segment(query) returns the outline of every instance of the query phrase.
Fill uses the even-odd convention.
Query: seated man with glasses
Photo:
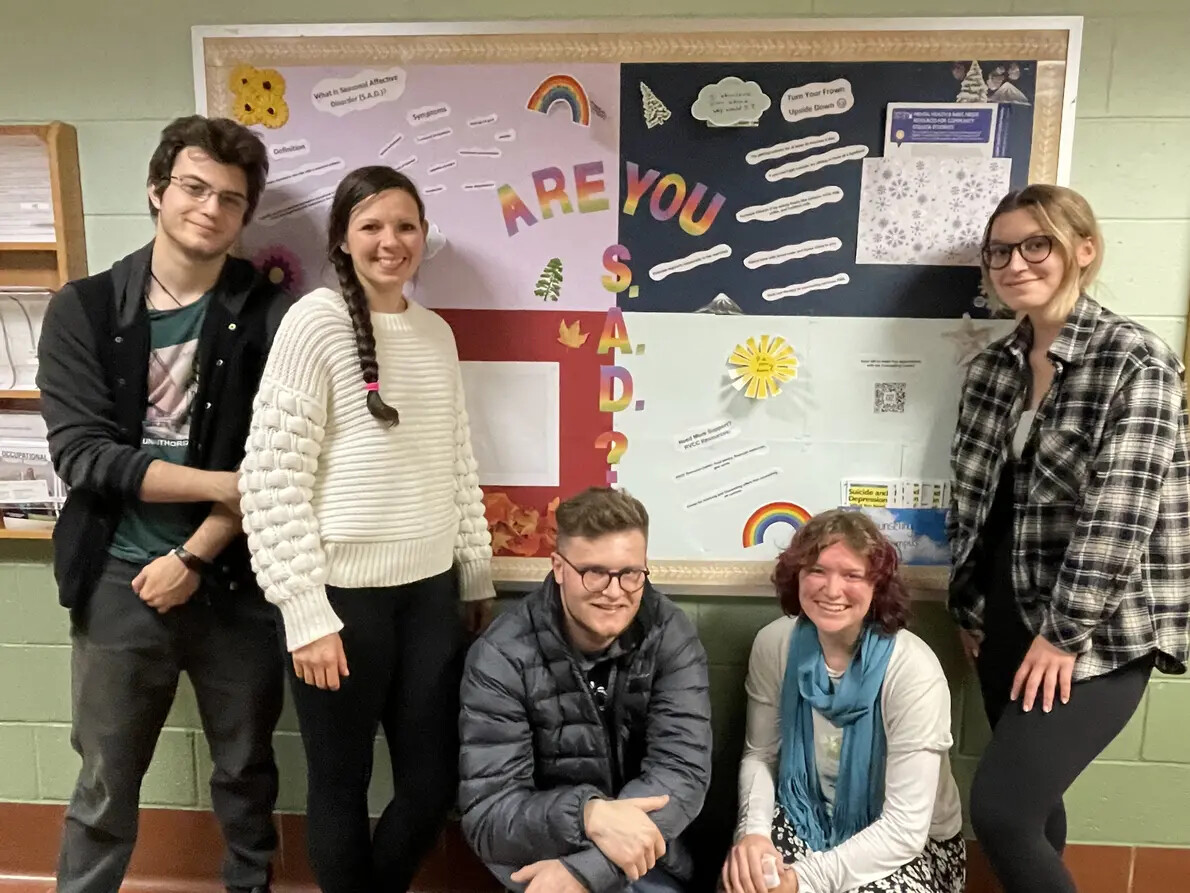
[[[642,504],[624,491],[592,487],[557,507],[558,542],[550,574],[539,588],[498,618],[469,651],[462,687],[460,789],[463,830],[472,848],[505,886],[530,893],[674,893],[685,890],[693,867],[691,855],[678,838],[700,811],[710,780],[711,723],[706,656],[691,620],[648,582],[647,555],[648,516]]]

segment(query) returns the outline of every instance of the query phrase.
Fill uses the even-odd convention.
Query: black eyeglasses
[[[612,571],[599,567],[592,567],[580,568],[560,553],[555,553],[580,576],[585,589],[592,593],[598,593],[607,589],[613,578],[618,579],[621,589],[626,593],[634,593],[642,589],[649,574],[648,569],[636,568],[627,568],[616,571]]]
[[[236,192],[219,191],[201,179],[188,177],[184,178],[170,175],[169,179],[174,182],[189,196],[199,203],[205,202],[212,194],[216,195],[220,207],[227,210],[242,214],[247,210],[248,200],[246,196]]]
[[[984,246],[981,251],[983,263],[990,269],[995,270],[1003,269],[1010,263],[1014,251],[1019,251],[1022,259],[1029,263],[1041,263],[1049,257],[1053,248],[1053,240],[1049,235],[1037,234],[1015,243],[992,242]]]

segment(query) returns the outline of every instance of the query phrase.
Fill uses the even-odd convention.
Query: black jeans
[[[82,767],[67,811],[58,867],[58,890],[64,893],[111,893],[119,888],[136,842],[140,787],[174,697],[182,670],[190,676],[214,768],[210,782],[212,807],[227,842],[222,878],[227,886],[250,888],[268,883],[270,861],[278,841],[272,817],[279,783],[271,741],[283,700],[282,663],[277,657],[276,612],[257,591],[203,593],[162,615],[144,604],[130,587],[141,567],[112,559],[72,629],[72,745],[82,758]]]
[[[459,689],[466,646],[453,573],[449,572],[399,587],[348,589],[327,587],[328,599],[345,626],[341,634],[349,672],[338,691],[320,690],[289,674],[307,760],[308,786],[307,812],[309,856],[323,893],[369,893],[407,890],[422,859],[436,842],[457,795]],[[383,726],[393,769],[394,796],[370,834],[367,793],[373,766],[373,748],[378,725]]]
[[[1043,712],[1039,697],[1030,713],[1022,710],[1019,701],[1009,702],[1012,680],[1034,638],[1017,614],[1015,604],[989,604],[985,637],[977,662],[979,680],[993,736],[978,765],[971,791],[971,821],[978,839],[1006,893],[1076,893],[1076,887],[1062,860],[1066,834],[1066,817],[1062,796],[1078,776],[1127,724],[1142,699],[1153,665],[1151,657],[1131,663],[1111,673],[1073,684],[1069,703],[1063,705],[1057,697],[1050,713]]]

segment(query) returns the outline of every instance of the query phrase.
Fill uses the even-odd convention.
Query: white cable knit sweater
[[[383,400],[400,411],[400,423],[392,428],[369,414],[350,317],[339,294],[320,288],[297,302],[287,313],[277,333],[258,391],[240,479],[241,505],[254,572],[267,598],[281,609],[290,651],[343,628],[327,599],[325,585],[347,588],[396,586],[439,574],[458,562],[462,599],[471,600],[494,596],[490,571],[491,547],[472,449],[455,342],[450,328],[437,314],[411,301],[401,314],[372,314]]]

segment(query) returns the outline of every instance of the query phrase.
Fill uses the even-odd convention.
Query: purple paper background
[[[414,295],[431,307],[470,309],[606,310],[615,304],[615,295],[602,288],[603,251],[617,242],[619,85],[617,65],[519,64],[515,66],[416,66],[407,68],[406,89],[398,99],[340,116],[317,110],[311,97],[315,84],[327,78],[353,78],[368,69],[353,66],[281,68],[291,117],[281,129],[253,128],[270,145],[307,140],[309,154],[273,160],[270,179],[301,166],[343,158],[344,168],[267,189],[255,222],[244,234],[244,252],[250,257],[271,246],[284,246],[300,260],[304,292],[322,284],[334,286],[334,275],[325,259],[325,234],[329,200],[270,224],[259,223],[261,215],[333,188],[346,172],[366,164],[396,164],[416,153],[419,162],[404,169],[421,188],[442,182],[446,191],[425,197],[429,221],[441,220],[447,247],[422,265]],[[547,116],[527,109],[525,104],[539,84],[553,73],[574,76],[607,117],[592,115],[589,127],[574,123],[563,104],[555,105]],[[548,166],[558,167],[565,176],[572,212],[543,219],[530,174]],[[512,186],[539,222],[509,237],[495,189],[464,192],[461,184],[485,180]],[[601,161],[607,210],[580,214],[573,182],[573,165]],[[544,301],[532,292],[545,264],[554,256],[562,258],[564,279],[560,301]],[[407,111],[444,102],[452,108],[449,115],[418,126],[408,123]],[[458,148],[500,148],[501,158],[458,157]],[[454,128],[452,136],[417,144],[416,136],[446,127]],[[430,176],[427,169],[447,159],[459,162],[453,169]],[[495,113],[496,123],[472,129],[467,121]],[[515,141],[496,142],[495,134],[515,129]],[[400,132],[403,140],[381,157],[378,153]]]

